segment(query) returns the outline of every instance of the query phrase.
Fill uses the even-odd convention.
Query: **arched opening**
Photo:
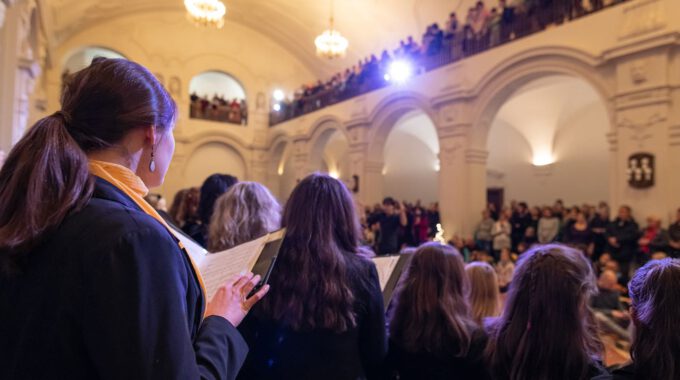
[[[606,106],[600,95],[590,83],[583,79],[567,75],[550,75],[525,82],[503,100],[491,123],[487,141],[488,152],[487,173],[488,200],[499,205],[510,200],[525,201],[533,205],[551,204],[558,198],[569,204],[596,203],[609,200],[609,153],[606,135],[610,127]]]
[[[347,139],[343,132],[337,129],[332,128],[324,130],[314,142],[311,153],[310,160],[311,170],[326,173],[333,177],[341,180],[347,184],[351,183],[351,175],[349,167],[349,144]]]
[[[208,142],[196,148],[187,160],[184,170],[183,177],[184,186],[200,186],[207,177],[215,173],[228,174],[235,176],[241,180],[246,179],[247,170],[245,162],[242,156],[236,149],[229,145],[221,142]]]
[[[248,113],[245,90],[238,80],[231,76],[225,73],[217,71],[207,71],[196,76],[191,80],[189,89],[190,99],[190,118],[207,120],[240,125],[247,125],[248,117]]]
[[[90,46],[81,49],[72,54],[65,60],[62,71],[63,76],[71,74],[81,70],[89,66],[93,59],[97,57],[114,58],[127,59],[125,56],[118,52],[108,48],[103,47]]]
[[[432,121],[427,114],[418,110],[407,113],[396,121],[387,138],[384,146],[383,187],[383,196],[391,196],[399,200],[410,202],[420,201],[424,204],[437,202],[439,198],[438,178],[439,174],[439,143],[436,129]]]
[[[271,153],[268,170],[268,185],[271,192],[278,198],[280,202],[285,202],[289,196],[296,184],[295,172],[290,150],[290,144],[284,141],[282,141],[273,146]]]

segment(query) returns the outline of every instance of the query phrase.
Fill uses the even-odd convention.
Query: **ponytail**
[[[0,172],[0,269],[4,272],[12,272],[16,270],[20,255],[35,246],[46,232],[60,224],[69,213],[83,207],[90,199],[93,189],[93,182],[89,175],[87,157],[83,151],[69,133],[66,127],[69,118],[66,113],[58,112],[37,122],[10,152]]]
[[[62,110],[37,122],[11,151],[0,173],[0,272],[13,272],[18,269],[22,258],[34,247],[42,241],[47,233],[59,226],[67,215],[82,208],[90,200],[93,190],[93,181],[89,174],[87,153],[109,148],[117,144],[131,131],[142,126],[153,126],[163,130],[173,127],[176,114],[176,105],[168,93],[152,74],[139,64],[122,59],[110,59],[98,57],[86,68],[65,79],[61,102]]]

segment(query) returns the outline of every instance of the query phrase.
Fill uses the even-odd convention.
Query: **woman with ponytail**
[[[235,378],[248,349],[235,327],[268,288],[245,301],[244,297],[259,279],[250,275],[239,276],[223,286],[206,307],[201,276],[173,231],[144,199],[149,187],[161,186],[174,152],[173,131],[177,109],[174,101],[149,71],[137,64],[126,60],[98,58],[87,68],[68,78],[60,111],[37,122],[10,152],[0,174],[0,379],[68,378],[73,379],[110,378],[160,379]]]
[[[664,259],[649,262],[637,271],[629,284],[629,294],[632,301],[631,314],[634,327],[633,342],[631,348],[632,363],[614,372],[613,379],[620,380],[634,379],[657,380],[676,379],[680,378],[680,333],[677,327],[677,319],[680,314],[680,259]]]

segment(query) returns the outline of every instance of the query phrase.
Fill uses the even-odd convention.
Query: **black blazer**
[[[319,329],[306,332],[295,331],[274,321],[258,318],[256,309],[251,312],[239,327],[251,349],[238,379],[281,379],[348,380],[368,378],[372,379],[379,378],[382,364],[386,351],[386,336],[383,300],[376,268],[370,260],[361,258],[362,263],[360,273],[353,273],[352,285],[356,299],[357,327],[342,333]],[[368,288],[364,285],[368,279]],[[361,275],[365,280],[360,280]]]
[[[83,210],[72,214],[36,248],[27,255],[20,274],[12,277],[0,276],[0,379],[7,379],[234,379],[247,353],[247,346],[237,330],[224,318],[213,316],[201,321],[204,300],[190,262],[173,237],[160,223],[145,213],[127,196],[108,182],[97,178],[94,196]]]
[[[435,380],[449,380],[453,379],[464,380],[479,380],[492,379],[484,359],[484,350],[488,340],[485,332],[481,329],[471,330],[471,344],[467,355],[463,357],[452,357],[446,358],[427,352],[409,352],[390,339],[388,353],[386,361],[385,379],[412,380],[424,379]]]

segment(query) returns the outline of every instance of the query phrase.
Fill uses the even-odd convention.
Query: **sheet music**
[[[378,273],[381,290],[384,291],[387,284],[400,258],[399,254],[392,256],[388,256],[376,257],[372,258],[375,264]]]
[[[183,245],[190,256],[195,265],[200,268],[200,267],[208,252],[208,251],[201,246],[193,240],[187,237],[183,234],[178,232],[172,231],[175,236]]]
[[[251,271],[257,260],[266,241],[268,236],[267,236],[245,243],[225,251],[209,254],[204,258],[200,266],[200,271],[203,278],[206,289],[206,293],[207,300],[210,300],[219,287],[223,285],[235,275],[247,271]]]

